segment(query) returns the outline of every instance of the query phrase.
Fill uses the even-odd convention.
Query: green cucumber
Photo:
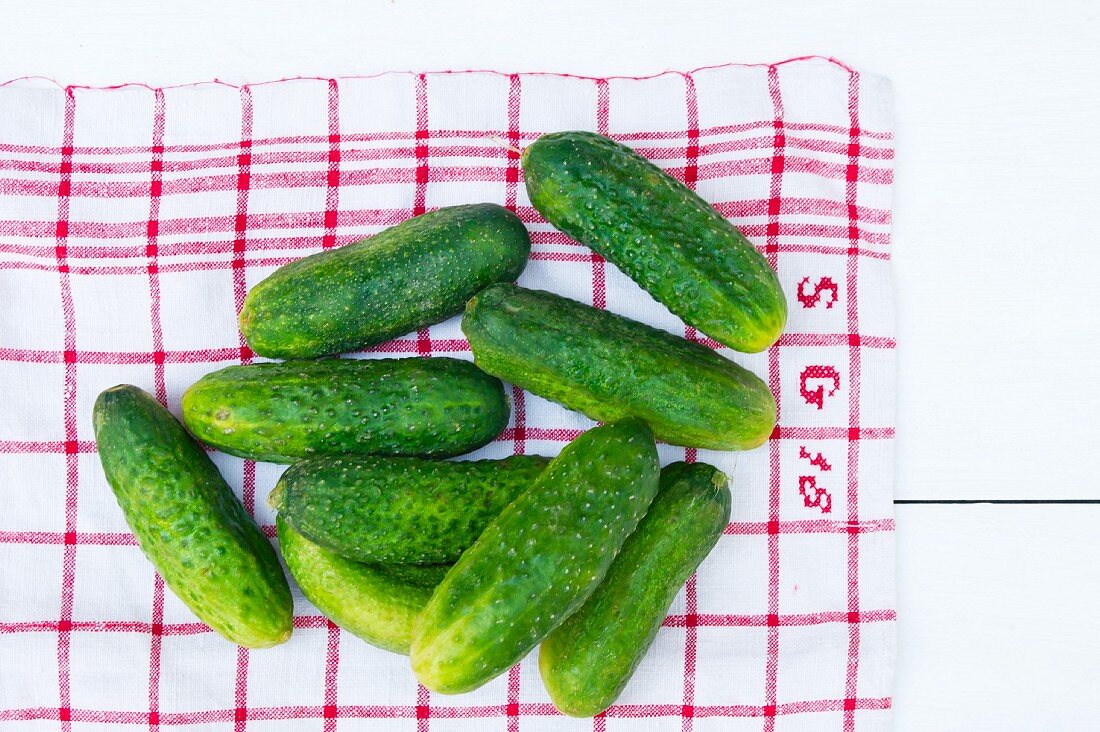
[[[466,453],[491,441],[507,424],[509,406],[501,383],[466,361],[447,358],[408,358],[400,359],[327,359],[231,366],[204,376],[186,391],[182,400],[183,420],[190,431],[203,442],[230,454],[256,460],[287,463],[306,457],[349,453],[448,457]]]
[[[514,501],[485,530],[474,545],[465,552],[437,588],[414,626],[411,654],[412,667],[420,683],[436,692],[452,694],[476,689],[517,662],[585,601],[598,585],[627,536],[635,529],[657,491],[659,466],[651,430],[637,419],[591,429],[566,446],[529,490]]]
[[[448,564],[423,565],[409,564],[376,565],[372,565],[379,568],[389,577],[396,581],[417,586],[433,589],[440,583],[452,565]]]
[[[659,492],[635,532],[627,539],[598,588],[581,608],[547,637],[540,647],[539,666],[543,681],[556,707],[565,714],[581,717],[594,716],[609,707],[619,696],[657,634],[678,591],[715,545],[729,521],[731,502],[726,476],[712,465],[673,463],[661,472]]]
[[[766,384],[760,378],[702,345],[606,311],[601,310],[546,292],[499,284],[486,289],[469,302],[461,326],[470,343],[476,364],[487,372],[599,421],[610,422],[632,415],[648,422],[657,438],[672,444],[724,450],[752,449],[767,440],[776,422],[776,403]]]
[[[608,259],[684,321],[727,346],[745,352],[760,352],[778,340],[787,318],[786,300],[775,271],[743,234],[697,194],[628,147],[591,132],[561,132],[544,135],[523,150],[521,158],[526,188],[533,205],[551,224]]]
[[[362,457],[349,456],[309,460],[297,463],[284,472],[268,500],[288,524],[316,543],[355,561],[389,564],[437,564],[454,562],[510,502],[533,485],[549,461],[540,456],[515,456],[499,460],[457,461],[435,461],[409,457]]]
[[[275,520],[280,551],[292,576],[307,599],[335,624],[377,647],[407,655],[413,622],[446,572],[447,566],[389,566],[358,563],[344,558],[310,541],[291,527],[281,515]]]
[[[415,217],[359,242],[308,256],[281,267],[249,291],[240,314],[240,328],[251,349],[261,355],[274,358],[304,358],[339,353],[374,345],[443,320],[459,312],[468,298],[490,283],[514,280],[525,266],[530,249],[529,235],[518,216],[499,205],[485,203],[444,208]]]
[[[169,587],[201,620],[234,643],[251,648],[271,647],[289,639],[292,629],[292,598],[275,551],[235,496],[205,452],[158,401],[135,386],[121,385],[102,391],[93,407],[93,419],[98,453],[108,482],[139,545]]]

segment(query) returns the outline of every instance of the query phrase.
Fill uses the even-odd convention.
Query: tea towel
[[[697,731],[881,730],[889,726],[895,619],[893,546],[894,330],[890,244],[893,141],[889,82],[828,59],[808,58],[773,64],[725,66],[632,79],[478,72],[390,73],[363,78],[295,79],[238,87],[214,82],[160,89],[131,84],[107,90],[20,79],[0,88],[0,730],[424,731]],[[343,245],[437,207],[490,200],[515,209],[532,232],[533,253],[519,284],[555,292],[718,347],[673,316],[608,262],[549,226],[529,204],[516,152],[543,133],[569,129],[596,130],[629,145],[693,188],[745,232],[778,272],[791,309],[786,334],[763,354],[719,353],[761,374],[779,399],[780,421],[766,445],[743,454],[660,446],[661,459],[713,462],[731,476],[733,515],[724,536],[675,601],[651,650],[618,703],[596,719],[568,719],[556,713],[539,679],[534,654],[486,687],[462,696],[439,696],[417,685],[405,658],[375,649],[329,623],[296,592],[294,637],[273,650],[244,651],[208,630],[165,588],[134,542],[99,467],[89,412],[98,392],[117,383],[136,383],[178,412],[181,391],[209,370],[257,360],[239,335],[236,317],[247,290],[280,265],[321,249]],[[475,455],[552,454],[592,422],[555,404],[512,388],[513,414],[505,433]],[[224,476],[273,539],[273,514],[263,501],[283,467],[213,455]],[[456,318],[352,356],[471,357]]]

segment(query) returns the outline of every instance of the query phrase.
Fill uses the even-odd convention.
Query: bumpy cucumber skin
[[[120,385],[101,392],[94,406],[93,419],[100,460],[110,486],[141,548],[171,589],[203,622],[236,644],[253,648],[269,647],[286,641],[292,632],[292,602],[289,587],[273,548],[241,505],[201,447],[195,443],[175,418],[149,395],[134,386]]]
[[[275,521],[280,551],[292,576],[308,600],[337,625],[371,644],[389,651],[407,655],[413,622],[449,568],[444,566],[413,566],[395,567],[358,563],[344,558],[312,542],[296,531],[281,516]]]
[[[540,648],[539,667],[543,681],[556,707],[565,714],[580,717],[594,716],[609,707],[620,695],[654,639],[678,591],[711,550],[729,522],[731,502],[726,476],[711,465],[679,463],[668,465],[661,473],[659,492],[635,532],[627,540],[600,585],[584,605],[545,639]]]
[[[411,652],[412,667],[420,682],[433,691],[450,694],[473,690],[508,669],[585,601],[598,585],[624,541],[644,515],[657,490],[659,467],[651,430],[637,419],[589,430],[564,448],[530,490],[520,496],[493,521],[444,578],[415,624]]]
[[[770,437],[777,415],[775,399],[762,379],[705,347],[638,322],[546,292],[501,283],[485,290],[469,302],[462,323],[477,365],[487,372],[605,423],[633,415],[648,422],[657,438],[672,444],[724,450],[742,450],[757,447]]]
[[[452,565],[448,564],[420,565],[412,564],[395,564],[391,565],[373,565],[385,575],[395,581],[432,590],[440,583]]]
[[[591,132],[561,132],[541,136],[524,150],[521,157],[527,191],[534,206],[551,224],[606,257],[685,322],[733,349],[758,353],[777,341],[787,318],[786,300],[775,272],[744,235],[702,198],[628,147]]]
[[[528,233],[517,215],[498,205],[485,203],[444,208],[418,216],[361,241],[301,259],[283,266],[257,285],[247,294],[240,316],[240,327],[250,347],[258,354],[274,358],[305,358],[350,351],[379,343],[445,319],[461,311],[466,300],[489,283],[514,280],[525,266],[531,248]]]
[[[302,461],[285,471],[268,500],[284,520],[309,539],[351,560],[388,564],[437,564],[454,562],[508,504],[533,485],[550,460],[537,456],[515,456],[499,460],[457,461],[436,461],[407,457],[355,457],[349,456]]]
[[[509,406],[501,382],[468,362],[449,358],[407,358],[399,359],[325,359],[233,366],[205,375],[185,392],[182,402],[183,419],[189,430],[200,440],[229,454],[261,461],[289,463],[305,457],[351,453],[448,457],[466,453],[491,441],[507,425]]]

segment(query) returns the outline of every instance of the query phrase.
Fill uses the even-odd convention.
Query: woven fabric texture
[[[888,728],[894,653],[893,469],[895,340],[889,239],[893,151],[890,83],[823,58],[771,65],[719,67],[645,78],[594,79],[549,74],[395,73],[366,78],[298,79],[240,87],[211,83],[172,88],[91,89],[21,81],[0,88],[0,730],[396,730],[621,731],[876,730]],[[709,344],[608,263],[546,224],[526,199],[516,147],[563,128],[597,130],[630,145],[696,190],[749,236],[778,272],[791,306],[787,332],[774,347],[756,356],[719,351],[763,376],[779,399],[780,422],[766,446],[740,454],[659,446],[663,461],[700,459],[730,474],[734,513],[724,537],[675,601],[655,644],[619,702],[594,720],[558,716],[541,684],[534,655],[475,693],[447,698],[418,687],[405,658],[377,650],[330,624],[297,593],[294,637],[278,648],[247,652],[209,631],[165,588],[135,544],[99,467],[89,412],[98,392],[119,382],[140,385],[177,412],[182,390],[207,371],[255,359],[238,334],[236,316],[247,290],[284,262],[367,236],[418,213],[453,204],[493,201],[516,210],[532,232],[533,254],[520,284],[553,291]],[[513,416],[504,434],[475,455],[553,454],[592,422],[559,406],[512,388]],[[263,500],[283,468],[214,454],[215,461],[270,537],[274,516]],[[471,357],[456,318],[354,356]]]

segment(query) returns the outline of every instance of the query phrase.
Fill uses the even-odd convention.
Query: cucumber
[[[486,289],[469,302],[462,323],[477,365],[487,372],[599,421],[610,422],[632,415],[646,420],[660,440],[673,444],[724,450],[750,449],[766,442],[776,422],[776,403],[766,384],[758,377],[706,347],[634,321],[546,292],[499,284]]]
[[[549,461],[539,456],[515,456],[499,460],[459,461],[434,461],[408,457],[346,457],[315,459],[297,463],[284,472],[268,500],[286,522],[314,542],[355,561],[391,564],[434,564],[454,562],[511,501],[532,486]]]
[[[106,478],[143,552],[162,576],[168,587],[205,623],[234,643],[251,648],[269,647],[286,641],[292,632],[292,598],[275,551],[232,492],[202,448],[195,443],[175,418],[151,396],[134,386],[120,384],[101,393],[94,404],[93,419],[97,448]]]
[[[711,550],[729,522],[731,502],[726,476],[712,465],[673,463],[661,472],[659,492],[637,529],[626,541],[600,585],[583,606],[547,637],[540,647],[539,666],[543,681],[556,707],[565,714],[581,717],[593,716],[605,710],[618,698],[654,639],[678,591]]]
[[[444,208],[418,216],[363,240],[339,248],[314,254],[281,267],[249,291],[240,314],[240,328],[249,346],[259,355],[275,358],[303,358],[344,352],[373,345],[443,320],[459,312],[468,298],[490,283],[514,280],[525,266],[530,249],[529,235],[517,215],[500,206],[485,203]]]
[[[657,491],[659,466],[651,431],[638,419],[590,429],[564,448],[535,483],[501,513],[450,570],[415,623],[411,648],[411,665],[420,683],[434,691],[451,694],[473,690],[508,669],[581,605],[600,582],[625,538],[635,529]]]
[[[507,424],[509,406],[501,383],[468,362],[446,358],[409,358],[401,359],[331,359],[231,366],[206,375],[184,392],[182,403],[183,419],[189,430],[200,440],[227,453],[256,460],[287,463],[309,456],[355,453],[449,457],[471,451],[491,441]]]
[[[353,562],[310,541],[291,527],[280,515],[275,519],[280,551],[292,576],[308,600],[337,625],[373,645],[390,651],[407,655],[413,622],[446,572],[447,566],[413,566],[391,567]]]
[[[702,198],[630,148],[591,132],[560,132],[542,136],[524,150],[521,157],[526,188],[533,205],[551,224],[605,257],[686,322],[725,345],[744,352],[760,352],[778,340],[787,318],[786,301],[776,273],[745,236]]]
[[[393,579],[400,582],[433,589],[440,583],[452,565],[448,564],[426,565],[404,564],[380,565],[370,565],[380,569],[384,574]]]

